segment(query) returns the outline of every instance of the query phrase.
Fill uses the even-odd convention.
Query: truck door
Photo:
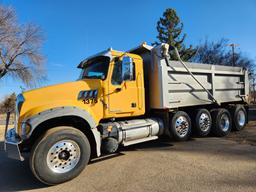
[[[112,69],[112,74],[108,87],[108,95],[109,113],[112,114],[117,114],[113,116],[119,117],[126,116],[130,113],[130,115],[137,112],[139,108],[138,104],[140,99],[138,95],[137,80],[135,75],[136,73],[136,67],[134,62],[132,58],[127,56],[124,56],[120,61],[120,59],[115,61],[113,66]]]

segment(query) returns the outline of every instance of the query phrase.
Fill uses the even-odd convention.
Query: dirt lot
[[[242,132],[232,132],[227,138],[217,138],[213,137],[203,138],[194,138],[187,142],[181,142],[155,141],[132,146],[124,149],[118,154],[112,157],[107,157],[91,162],[79,177],[67,183],[51,187],[44,186],[33,177],[29,169],[28,160],[24,163],[6,158],[3,151],[0,151],[0,191],[45,191],[49,192],[54,191],[87,191],[91,192],[98,191],[109,191],[113,192],[126,191],[225,191],[255,191],[256,187],[256,121],[252,121]],[[256,115],[253,111],[251,118]],[[2,141],[0,147],[4,147]]]

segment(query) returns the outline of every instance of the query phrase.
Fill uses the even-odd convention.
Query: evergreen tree
[[[190,44],[190,48],[186,48],[184,41],[186,37],[186,34],[182,34],[183,27],[183,23],[180,20],[180,19],[176,13],[177,12],[173,9],[167,8],[163,14],[163,18],[162,16],[157,23],[157,28],[158,34],[157,39],[158,37],[158,42],[155,42],[154,45],[157,45],[161,43],[166,43],[177,48],[180,54],[182,60],[187,61],[189,60],[195,55],[196,51]],[[174,50],[170,49],[169,53],[171,57],[172,60],[178,60],[174,51]]]

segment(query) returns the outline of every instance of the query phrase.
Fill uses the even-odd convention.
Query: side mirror
[[[133,68],[133,62],[132,58],[128,56],[124,56],[122,60],[122,77],[123,81],[132,80],[134,79],[133,74],[134,69]]]

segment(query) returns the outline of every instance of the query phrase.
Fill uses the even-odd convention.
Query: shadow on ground
[[[0,191],[16,191],[25,190],[36,189],[46,187],[46,186],[42,184],[35,179],[30,171],[28,161],[22,162],[14,160],[8,158],[3,150],[3,146],[4,146],[3,142],[0,142]]]
[[[249,110],[249,116],[248,114],[249,121],[256,121],[256,107],[254,106],[252,107],[250,107]]]

